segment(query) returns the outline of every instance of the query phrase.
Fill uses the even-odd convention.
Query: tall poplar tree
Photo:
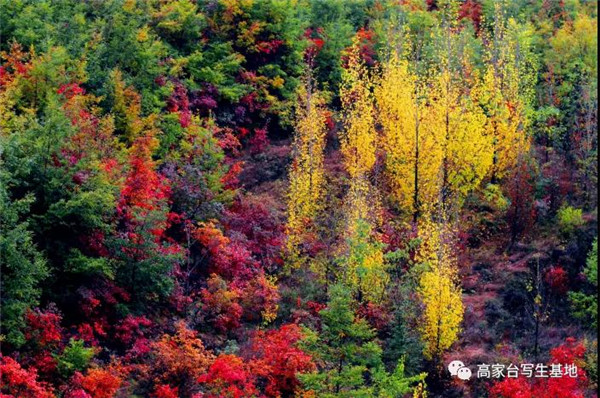
[[[304,235],[312,230],[314,226],[314,220],[322,206],[324,187],[324,174],[323,165],[326,129],[326,115],[323,95],[315,87],[316,83],[312,75],[312,71],[308,70],[298,91],[298,103],[296,109],[295,131],[293,149],[293,160],[289,170],[288,216],[287,229],[288,235],[287,248],[291,258],[292,266],[299,266],[300,245],[302,244]]]
[[[359,42],[356,37],[348,53],[347,66],[343,72],[340,94],[344,116],[344,128],[340,137],[344,164],[349,176],[349,188],[346,201],[348,207],[347,214],[346,243],[344,247],[338,278],[356,292],[359,300],[367,299],[374,300],[381,299],[387,278],[382,250],[383,246],[378,242],[373,230],[373,224],[376,219],[377,197],[375,189],[370,179],[376,160],[377,142],[371,77],[361,57]]]
[[[384,63],[375,93],[379,120],[384,134],[384,148],[386,152],[386,172],[392,188],[392,197],[398,202],[399,206],[413,216],[413,221],[417,221],[419,217],[438,195],[439,189],[439,173],[442,161],[441,145],[435,133],[440,130],[441,119],[429,110],[427,104],[427,94],[422,81],[411,69],[409,62],[397,51],[392,51],[388,60]]]
[[[424,308],[419,329],[424,346],[423,353],[426,359],[432,360],[436,366],[440,365],[443,353],[457,340],[460,330],[460,325],[463,319],[464,309],[461,297],[462,291],[458,284],[457,266],[456,259],[451,243],[451,234],[448,227],[443,223],[425,221],[421,223],[419,234],[423,242],[421,252],[419,256],[428,267],[421,275],[419,283],[418,293]]]

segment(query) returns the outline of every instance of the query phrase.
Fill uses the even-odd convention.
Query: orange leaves
[[[223,333],[240,327],[241,318],[251,322],[263,321],[268,323],[276,318],[278,309],[279,293],[274,281],[261,273],[248,281],[244,280],[236,280],[232,283],[228,283],[219,276],[212,274],[208,281],[208,287],[201,290],[202,304],[202,312],[205,322],[210,322],[218,332]]]
[[[240,292],[236,289],[229,290],[226,281],[213,273],[208,281],[208,286],[201,291],[203,311],[206,317],[206,321],[211,322],[217,330],[222,333],[236,328],[240,326],[240,320],[243,310],[239,302]]]
[[[90,394],[92,398],[111,398],[115,396],[115,394],[121,385],[123,381],[116,373],[115,370],[97,368],[93,368],[88,371],[86,375],[81,377],[80,382],[82,387]]]
[[[156,382],[180,386],[183,391],[190,391],[195,383],[195,379],[205,372],[208,368],[214,357],[210,352],[206,350],[202,342],[197,336],[196,332],[188,328],[184,321],[178,321],[175,325],[176,331],[174,335],[165,334],[158,340],[153,343],[151,347],[154,360],[152,363],[153,374]]]
[[[10,84],[19,76],[27,76],[32,66],[30,61],[34,54],[33,49],[29,52],[24,52],[22,47],[18,42],[13,42],[9,52],[0,52],[0,58],[6,60],[0,67],[0,87],[8,86]]]
[[[194,236],[202,246],[204,246],[210,256],[210,271],[226,278],[231,279],[235,276],[247,275],[252,271],[249,267],[253,262],[250,256],[250,253],[241,242],[233,241],[229,238],[223,235],[222,231],[215,227],[215,223],[211,221],[200,225],[195,232]]]
[[[261,273],[256,276],[243,286],[241,293],[241,300],[244,311],[244,318],[250,321],[256,321],[262,318],[265,323],[272,322],[277,316],[278,304],[280,297],[277,286],[274,279]]]
[[[156,139],[150,136],[136,138],[131,150],[129,164],[130,169],[126,179],[125,184],[121,192],[121,196],[118,207],[119,212],[126,217],[132,217],[135,210],[140,210],[142,215],[154,210],[158,210],[165,204],[170,192],[168,185],[164,178],[155,171],[155,164],[151,157],[152,152],[157,144]]]

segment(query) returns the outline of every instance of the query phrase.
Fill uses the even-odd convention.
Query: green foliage
[[[83,340],[76,340],[71,338],[68,346],[66,346],[61,354],[55,356],[57,363],[57,368],[60,374],[64,377],[70,377],[74,372],[85,370],[89,365],[91,360],[95,354],[95,349],[91,347],[90,348],[86,348]]]
[[[415,383],[423,382],[426,376],[426,373],[411,377],[406,377],[405,374],[404,357],[398,363],[393,372],[389,373],[382,368],[377,369],[373,374],[374,385],[375,385],[373,397],[384,398],[393,398],[403,396],[413,391]]]
[[[11,200],[5,188],[8,181],[5,173],[0,173],[0,278],[2,294],[0,300],[0,325],[0,342],[4,339],[13,346],[18,347],[24,343],[24,336],[21,330],[25,324],[24,315],[28,309],[38,305],[40,293],[39,283],[49,274],[46,265],[46,261],[33,242],[33,235],[27,222],[22,220],[22,216],[27,213],[33,200],[31,195],[19,200]]]
[[[377,86],[381,62],[397,47],[426,95],[434,76],[447,68],[450,86],[461,81],[457,95],[469,98],[457,112],[462,116],[473,106],[487,115],[485,134],[508,143],[493,161],[504,163],[505,176],[485,175],[469,193],[464,208],[447,207],[459,257],[464,293],[456,292],[452,304],[466,303],[488,317],[466,316],[458,351],[487,325],[491,330],[473,343],[476,349],[510,336],[507,351],[529,346],[534,325],[537,351],[548,329],[588,336],[597,325],[597,238],[582,268],[584,234],[597,215],[597,3],[588,1],[404,0],[0,0],[0,340],[3,371],[0,390],[12,393],[10,377],[30,375],[37,389],[17,391],[21,396],[100,395],[154,396],[208,394],[199,381],[210,373],[219,395],[278,395],[271,389],[276,383],[283,396],[338,398],[395,398],[411,395],[427,367],[418,328],[423,296],[439,300],[447,281],[429,280],[426,296],[419,282],[439,253],[427,239],[415,237],[420,226],[404,222],[388,200],[390,185],[381,168],[391,149],[382,147],[382,112],[372,115],[369,160],[363,180],[370,185],[357,217],[348,217],[347,176],[340,166],[340,143],[334,137],[341,124],[339,94],[354,37],[366,72]],[[308,67],[329,107],[314,124],[324,134],[323,213],[312,222],[299,216],[298,229],[308,233],[301,249],[314,261],[293,273],[283,271],[282,246],[285,242],[283,179],[296,165],[289,157],[290,123],[299,80]],[[296,337],[284,343],[314,372],[296,376],[292,370],[282,378],[278,364],[221,359],[215,366],[213,354],[246,352],[257,318],[261,306],[275,323],[304,323],[302,347],[295,346]],[[426,96],[416,118],[421,139],[444,119],[441,95]],[[507,225],[530,218],[540,236],[527,236],[517,245],[503,246]],[[519,269],[533,254],[529,250],[552,253],[552,274],[541,259],[532,280]],[[455,386],[474,396],[486,396],[476,384],[430,383],[433,395],[451,395]],[[418,146],[421,154],[443,153],[444,163],[453,162],[447,151],[466,151],[465,145],[453,149],[438,136],[430,145]],[[524,180],[509,173],[529,153],[541,167]],[[206,287],[207,277],[215,271],[224,284],[212,306]],[[174,318],[196,325],[203,322],[201,336],[188,330],[171,338]],[[597,377],[597,358],[591,341],[584,368],[591,380]],[[436,187],[428,203],[433,214],[447,203]],[[436,184],[448,176],[436,165],[427,179]],[[34,309],[54,302],[64,317]],[[344,101],[355,104],[361,95],[349,89]],[[477,166],[469,160],[464,166],[468,180]],[[402,109],[420,109],[418,96]],[[190,359],[189,352],[202,355],[202,364]],[[391,132],[404,123],[391,117]],[[343,156],[366,147],[361,141]],[[144,356],[146,347],[163,349]],[[265,333],[276,340],[290,337]],[[486,155],[470,150],[480,161]]]
[[[349,291],[342,285],[330,286],[328,307],[321,311],[322,331],[319,333],[306,329],[306,336],[301,345],[303,349],[312,354],[319,364],[319,371],[298,376],[305,389],[313,391],[318,397],[331,398],[345,397],[349,398],[366,397],[391,397],[400,391],[405,392],[410,391],[409,384],[423,379],[424,375],[405,379],[403,365],[401,361],[395,371],[389,374],[385,371],[381,358],[382,350],[375,340],[375,332],[364,319],[357,317],[352,308],[355,304]]]
[[[587,259],[586,266],[584,270],[588,283],[592,286],[591,294],[587,294],[584,292],[569,292],[569,299],[573,308],[575,317],[585,320],[591,320],[591,329],[596,329],[598,324],[598,297],[597,293],[598,283],[597,276],[598,258],[597,253],[598,239],[596,238]]]
[[[307,337],[302,343],[303,348],[317,358],[322,364],[320,372],[299,376],[305,388],[314,391],[319,397],[368,397],[373,390],[364,384],[363,373],[370,369],[375,369],[381,366],[381,349],[374,341],[375,333],[364,319],[356,317],[351,307],[353,303],[350,293],[346,288],[340,285],[330,287],[328,307],[320,312],[323,326],[320,334],[307,331]]]
[[[564,205],[558,210],[557,217],[559,228],[562,234],[569,236],[585,223],[583,219],[583,213],[582,209],[578,209],[568,205]]]
[[[104,277],[108,279],[114,279],[115,273],[113,261],[110,259],[103,257],[92,257],[86,256],[77,249],[72,249],[71,253],[67,259],[65,268],[69,272],[77,274],[81,276],[96,277]]]
[[[510,202],[503,193],[501,187],[496,184],[487,184],[483,193],[486,200],[493,208],[499,211],[506,211],[510,205]]]
[[[338,280],[343,281],[350,290],[358,297],[359,301],[368,300],[374,302],[380,302],[384,296],[386,284],[390,281],[386,269],[387,265],[384,260],[383,251],[385,245],[378,241],[372,237],[372,228],[366,220],[359,219],[356,224],[350,236],[347,240],[348,250],[348,254],[341,259],[341,274]]]
[[[588,280],[592,285],[597,286],[598,284],[597,274],[598,260],[598,256],[597,252],[598,246],[598,238],[596,238],[593,243],[592,248],[590,252],[586,261],[586,267],[584,272]]]

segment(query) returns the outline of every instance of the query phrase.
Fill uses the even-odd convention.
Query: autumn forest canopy
[[[433,398],[591,398],[597,396],[597,145],[597,1],[575,0],[0,0],[0,398]],[[458,359],[474,373],[468,381],[450,373],[446,366]],[[508,375],[508,369],[534,363],[538,376]],[[551,377],[539,376],[540,366],[555,370],[557,363],[569,370]],[[487,376],[477,369],[482,363],[496,370]]]

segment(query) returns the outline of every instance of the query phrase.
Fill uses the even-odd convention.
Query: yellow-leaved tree
[[[420,260],[427,264],[427,269],[421,274],[419,282],[418,293],[424,308],[419,329],[424,347],[423,353],[426,359],[433,360],[436,365],[440,365],[443,353],[457,340],[460,332],[464,311],[462,300],[462,291],[458,284],[457,263],[451,241],[452,234],[444,223],[422,220],[419,226],[419,236],[422,240],[422,247],[419,254]]]
[[[440,187],[440,170],[442,162],[442,147],[437,134],[442,129],[440,115],[431,112],[428,95],[429,90],[424,87],[425,82],[411,71],[409,62],[397,51],[392,51],[387,61],[383,63],[381,74],[375,89],[375,96],[378,114],[378,119],[384,134],[384,147],[386,154],[385,168],[392,191],[392,196],[402,209],[412,214],[414,222],[423,213],[429,210],[429,204],[433,203],[438,195]]]
[[[351,179],[364,178],[370,173],[376,161],[377,137],[375,127],[371,77],[360,55],[359,40],[355,37],[347,55],[347,66],[343,69],[340,90],[340,96],[344,121],[344,127],[340,135],[341,151],[343,155],[345,167]]]
[[[296,108],[295,130],[293,148],[293,159],[289,169],[288,219],[287,226],[287,246],[291,266],[298,267],[301,263],[301,252],[299,248],[307,234],[314,232],[314,220],[322,206],[324,186],[324,174],[323,165],[326,129],[326,111],[324,98],[316,88],[312,73],[308,70],[298,90],[298,102]]]
[[[471,66],[471,57],[464,42],[465,38],[453,25],[458,18],[450,18],[442,32],[440,43],[440,60],[441,68],[431,85],[430,95],[434,98],[430,105],[430,111],[441,129],[437,134],[442,147],[442,165],[441,198],[444,205],[460,205],[467,194],[477,187],[488,173],[493,161],[493,135],[487,131],[487,119],[482,109],[471,94],[478,80],[477,70]]]
[[[492,134],[493,155],[491,173],[491,182],[495,184],[498,179],[502,179],[517,163],[522,154],[529,150],[530,142],[526,132],[529,122],[529,109],[533,100],[536,75],[536,61],[531,50],[531,30],[518,24],[514,19],[506,19],[505,8],[502,2],[497,2],[495,6],[493,26],[493,34],[485,39],[487,46],[485,57],[486,67],[481,84],[473,92],[485,111],[487,118],[487,128]]]
[[[372,88],[369,72],[361,59],[358,41],[355,37],[352,47],[348,51],[347,65],[343,72],[340,93],[344,124],[344,128],[340,135],[341,147],[345,167],[349,175],[349,188],[346,197],[346,238],[340,261],[341,267],[336,271],[337,278],[355,293],[359,301],[367,300],[378,301],[382,299],[388,278],[383,255],[383,246],[378,240],[373,230],[373,226],[377,219],[377,196],[376,191],[370,179],[376,161],[377,139],[375,124]]]

